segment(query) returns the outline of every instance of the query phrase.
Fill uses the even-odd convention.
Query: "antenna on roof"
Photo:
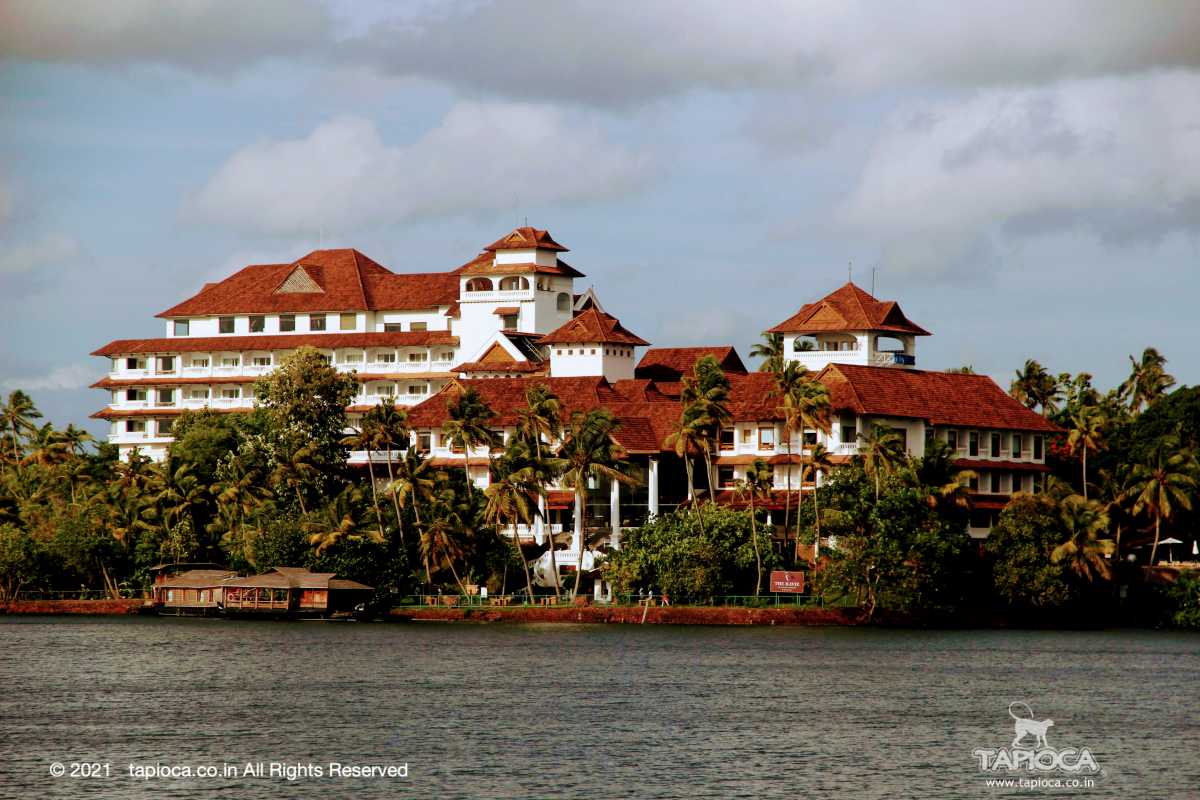
[[[852,260],[849,260],[848,263],[847,276],[848,274],[848,282],[852,282]]]
[[[528,219],[527,214],[524,218],[524,226],[527,227],[528,227]]]
[[[872,267],[871,288],[871,293],[873,297],[875,294],[875,285],[876,267]]]

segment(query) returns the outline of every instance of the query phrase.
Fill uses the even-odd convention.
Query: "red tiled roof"
[[[898,417],[923,419],[935,425],[941,425],[1053,432],[1060,430],[1043,417],[1012,398],[988,377],[983,375],[922,371],[896,368],[830,364],[816,376],[829,388],[835,411],[848,410],[860,415]]]
[[[781,398],[776,395],[777,387],[773,374],[764,372],[750,372],[752,373],[727,375],[730,384],[729,409],[735,421],[760,421],[783,419],[779,409],[782,403]]]
[[[510,249],[523,249],[538,248],[564,252],[569,250],[555,241],[546,230],[541,230],[528,226],[523,226],[515,229],[508,235],[499,239],[486,247],[485,251],[492,251]]]
[[[564,422],[575,411],[585,412],[602,407],[609,409],[622,423],[613,438],[631,453],[662,452],[664,443],[680,413],[679,402],[666,398],[654,400],[632,399],[601,377],[550,378],[539,376],[509,378],[465,379],[452,381],[438,393],[408,410],[409,423],[415,428],[439,428],[447,417],[447,404],[468,387],[476,389],[483,401],[498,414],[492,423],[498,426],[514,426],[518,420],[517,411],[526,405],[525,393],[528,387],[539,384],[545,385],[558,396],[563,407]]]
[[[647,350],[635,368],[635,375],[640,378],[674,381],[691,372],[696,362],[704,356],[713,356],[727,374],[734,373],[745,374],[747,370],[734,348],[729,346],[709,347],[651,348]]]
[[[451,373],[470,373],[474,372],[495,373],[539,373],[545,371],[545,365],[524,361],[519,362],[465,362],[452,368]]]
[[[555,265],[547,265],[531,262],[509,263],[494,263],[492,253],[485,252],[467,265],[461,274],[466,275],[519,274],[548,274],[576,278],[586,276],[571,266],[566,262],[559,259]]]
[[[164,376],[130,379],[114,379],[107,376],[92,384],[89,388],[119,388],[133,386],[172,386],[177,385],[253,383],[259,379],[254,376],[225,376],[190,378]]]
[[[460,341],[448,331],[409,331],[394,332],[256,335],[208,337],[178,337],[116,340],[94,351],[91,355],[102,356],[154,353],[259,351],[272,350],[287,350],[308,346],[324,350],[347,347],[364,347],[457,345]]]
[[[521,311],[519,307],[499,307],[493,310],[493,315],[510,315],[517,314]]]
[[[650,344],[624,328],[616,318],[594,308],[589,308],[554,331],[544,336],[539,340],[539,344],[610,343],[644,346]]]
[[[804,306],[795,314],[783,322],[769,329],[769,333],[809,333],[864,330],[908,333],[916,335],[930,335],[927,331],[909,320],[894,301],[881,302],[851,282],[822,299]]]
[[[395,274],[355,249],[316,250],[290,264],[250,265],[219,282],[207,284],[194,296],[161,313],[159,317],[203,316],[221,314],[296,312],[331,312],[374,309],[405,310],[431,308],[453,302],[459,293],[456,273]],[[285,285],[289,278],[319,290],[287,291]]]

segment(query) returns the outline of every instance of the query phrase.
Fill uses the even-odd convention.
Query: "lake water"
[[[0,618],[0,797],[524,797],[634,798],[831,797],[1200,797],[1200,636],[1155,632],[902,631],[898,630],[633,626],[278,623],[153,618]],[[1046,739],[1052,748],[1088,748],[1101,769],[1088,789],[999,789],[986,786],[987,777],[1038,777],[1041,773],[982,773],[974,749],[1008,747],[1015,731],[1007,709],[1012,700],[1027,701],[1036,719],[1054,718]],[[237,771],[236,777],[130,777],[129,765]],[[408,777],[330,777],[329,763],[407,767]],[[90,777],[51,777],[53,763],[96,762],[102,774]],[[270,763],[318,766],[324,775],[270,776]],[[244,774],[247,762],[264,764],[264,775]]]

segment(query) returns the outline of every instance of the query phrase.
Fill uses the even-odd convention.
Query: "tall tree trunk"
[[[405,544],[404,529],[401,511],[394,485],[394,475],[392,461],[392,451],[390,441],[386,449],[387,459],[387,468],[389,480],[389,486],[393,508],[395,513],[397,524],[397,528],[402,546]]]
[[[551,572],[553,576],[555,594],[556,600],[561,599],[561,583],[556,560],[556,544],[551,524],[545,523],[545,529],[549,546]]]
[[[295,487],[295,491],[302,514],[302,515],[306,515],[307,513],[300,488],[298,482]]]
[[[369,480],[371,487],[372,498],[374,510],[376,514],[377,525],[381,541],[385,541],[386,537],[382,523],[382,519],[377,494],[377,489],[374,474],[373,462],[371,449],[368,447],[367,452],[369,475]]]
[[[1150,561],[1150,566],[1154,566],[1157,549],[1159,545],[1160,533],[1161,511],[1156,510],[1155,515],[1155,536]]]
[[[533,592],[531,574],[528,566],[528,562],[520,546],[519,537],[514,534],[514,545],[523,568],[525,577],[528,596],[528,601],[532,604]],[[513,523],[515,532],[516,524],[516,520],[514,519]]]
[[[1082,461],[1082,473],[1081,477],[1083,497],[1085,501],[1088,499],[1087,476],[1087,452],[1088,448],[1085,443],[1083,448]]]
[[[790,457],[791,453],[790,434],[788,426],[784,425],[785,439],[785,450],[788,457],[785,473],[785,514],[784,535],[786,544],[786,537],[790,529],[790,503],[791,481],[791,470]]]
[[[705,534],[705,530],[701,505],[697,496],[694,485],[694,468],[691,457],[684,455],[685,469],[687,476],[689,493],[695,515],[702,534]]]
[[[814,468],[814,490],[813,494],[814,506],[814,527],[815,531],[814,548],[814,567],[819,560],[820,546],[820,521],[817,477],[818,471]]]
[[[572,599],[577,597],[581,581],[583,554],[586,548],[587,534],[586,497],[584,488],[577,482],[576,493],[576,500],[580,523],[579,549],[577,556],[577,567],[574,588],[572,592]]]
[[[751,487],[750,505],[752,534],[752,538],[756,562],[756,579],[755,596],[760,596],[762,572],[762,563],[759,544],[757,537],[756,516],[754,502],[754,495],[755,489]]]
[[[798,488],[797,517],[795,531],[795,545],[793,561],[795,562],[799,560],[799,541],[801,526],[803,502],[803,489],[805,474],[803,456],[803,440],[801,443],[800,466],[800,472]]]
[[[460,578],[454,566],[453,561],[449,554],[449,550],[448,541],[444,534],[440,534],[445,551],[447,565],[451,571],[456,583],[458,586],[462,595],[466,597],[467,593],[465,587]]]

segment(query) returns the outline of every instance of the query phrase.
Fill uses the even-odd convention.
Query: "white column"
[[[659,463],[658,458],[651,456],[648,461],[648,508],[650,516],[657,516],[659,512],[659,480],[658,469]]]
[[[582,523],[583,503],[586,502],[586,489],[582,489],[576,488],[575,493],[574,524],[571,548],[572,552],[577,552],[581,551],[583,538]]]
[[[620,514],[620,482],[614,479],[610,481],[610,511],[611,533],[611,546],[615,549],[619,548],[620,544],[620,529],[621,525]]]
[[[538,508],[539,512],[534,521],[534,535],[536,544],[540,546],[545,540],[545,518],[547,511],[545,497],[539,494],[538,501]]]

